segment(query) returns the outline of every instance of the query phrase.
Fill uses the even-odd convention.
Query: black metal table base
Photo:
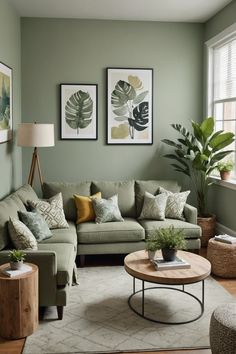
[[[142,285],[142,289],[137,291],[135,289],[135,277],[133,277],[133,292],[128,299],[128,304],[131,309],[138,315],[143,318],[157,323],[166,324],[177,325],[190,323],[195,321],[199,319],[203,315],[204,311],[204,280],[201,281],[202,285],[202,292],[201,301],[199,298],[192,294],[186,291],[184,285],[181,285],[182,289],[175,288],[171,287],[162,286],[158,287],[151,287],[145,288],[145,281],[141,279]],[[145,315],[145,292],[149,290],[153,290],[154,289],[166,289],[180,292],[186,294],[190,296],[198,302],[200,306],[200,314],[193,318],[193,319],[185,321],[174,322],[170,321],[163,321],[149,317],[149,316]],[[133,306],[132,303],[132,299],[137,293],[141,293],[142,297],[141,304],[141,311],[136,310]]]

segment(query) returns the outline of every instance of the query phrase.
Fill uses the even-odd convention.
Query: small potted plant
[[[162,252],[163,259],[166,261],[171,261],[175,260],[178,248],[179,249],[184,249],[186,245],[185,239],[184,238],[184,234],[182,229],[175,229],[173,225],[169,226],[171,227],[165,228],[160,228],[154,231],[153,232],[149,240],[149,245],[151,242],[155,245],[156,249],[160,249]]]
[[[230,177],[231,171],[233,170],[234,166],[234,164],[232,160],[228,160],[220,162],[217,165],[217,169],[220,173],[221,179],[224,180],[228,180]]]
[[[147,238],[146,243],[146,251],[148,252],[148,256],[150,260],[153,260],[155,258],[155,254],[158,249],[158,247],[156,243],[156,234],[152,234]]]
[[[10,262],[10,266],[12,270],[18,270],[22,268],[23,262],[25,259],[25,255],[26,255],[23,251],[19,250],[13,250],[9,252]]]

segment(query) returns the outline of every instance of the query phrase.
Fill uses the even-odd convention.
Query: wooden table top
[[[37,265],[30,263],[26,262],[28,263],[23,263],[29,265],[32,269],[32,270],[25,273],[21,274],[17,276],[11,277],[8,276],[3,273],[2,272],[3,269],[8,268],[10,267],[10,263],[6,263],[0,266],[0,279],[5,279],[3,280],[9,279],[7,280],[12,281],[16,279],[20,279],[29,277],[31,274],[37,271],[38,271],[38,269]]]
[[[211,266],[210,262],[206,259],[196,254],[184,251],[178,251],[177,256],[190,263],[191,267],[190,269],[185,269],[161,270],[156,271],[155,266],[150,262],[147,251],[143,250],[141,251],[133,252],[126,256],[124,262],[125,271],[134,277],[148,282],[149,281],[155,283],[169,285],[173,285],[177,284],[181,285],[188,284],[200,281],[206,278],[210,274],[211,270]],[[156,254],[161,257],[160,250]]]

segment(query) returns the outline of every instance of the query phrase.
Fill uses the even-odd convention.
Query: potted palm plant
[[[221,179],[224,180],[228,180],[230,177],[232,169],[233,171],[234,165],[234,164],[232,160],[228,160],[220,162],[217,165],[217,169],[220,173]]]
[[[185,248],[186,244],[184,237],[184,233],[182,229],[175,229],[173,225],[169,226],[171,227],[165,228],[160,228],[153,231],[152,233],[148,238],[146,242],[146,248],[149,252],[150,248],[152,250],[161,250],[163,258],[166,261],[171,261],[175,260],[177,252],[178,249],[182,249]]]
[[[182,136],[175,141],[165,139],[161,141],[170,146],[174,149],[173,153],[164,155],[167,158],[174,160],[173,166],[176,171],[185,174],[190,178],[197,197],[198,213],[198,223],[202,228],[202,245],[206,246],[210,237],[213,237],[215,232],[215,216],[210,214],[207,208],[207,198],[209,186],[212,184],[210,177],[211,173],[217,166],[218,162],[225,158],[228,155],[234,151],[224,149],[234,141],[234,133],[221,131],[215,131],[215,127],[214,118],[210,117],[204,120],[200,125],[192,120],[192,132],[190,132],[180,124],[170,124]]]

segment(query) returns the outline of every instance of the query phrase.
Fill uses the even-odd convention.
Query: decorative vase
[[[150,251],[149,249],[148,254],[149,260],[154,260],[156,252],[157,251]]]
[[[229,171],[220,171],[221,180],[226,180],[230,179],[230,176],[231,172]]]
[[[176,257],[177,251],[176,249],[162,248],[164,249],[161,249],[162,254],[164,261],[174,261]]]
[[[201,244],[202,247],[207,247],[209,239],[215,236],[216,218],[216,216],[214,215],[210,215],[207,217],[198,217],[197,219],[197,223],[201,228],[202,229]]]
[[[10,268],[13,270],[19,270],[21,269],[23,265],[23,261],[19,261],[15,262],[11,261],[10,264]]]

